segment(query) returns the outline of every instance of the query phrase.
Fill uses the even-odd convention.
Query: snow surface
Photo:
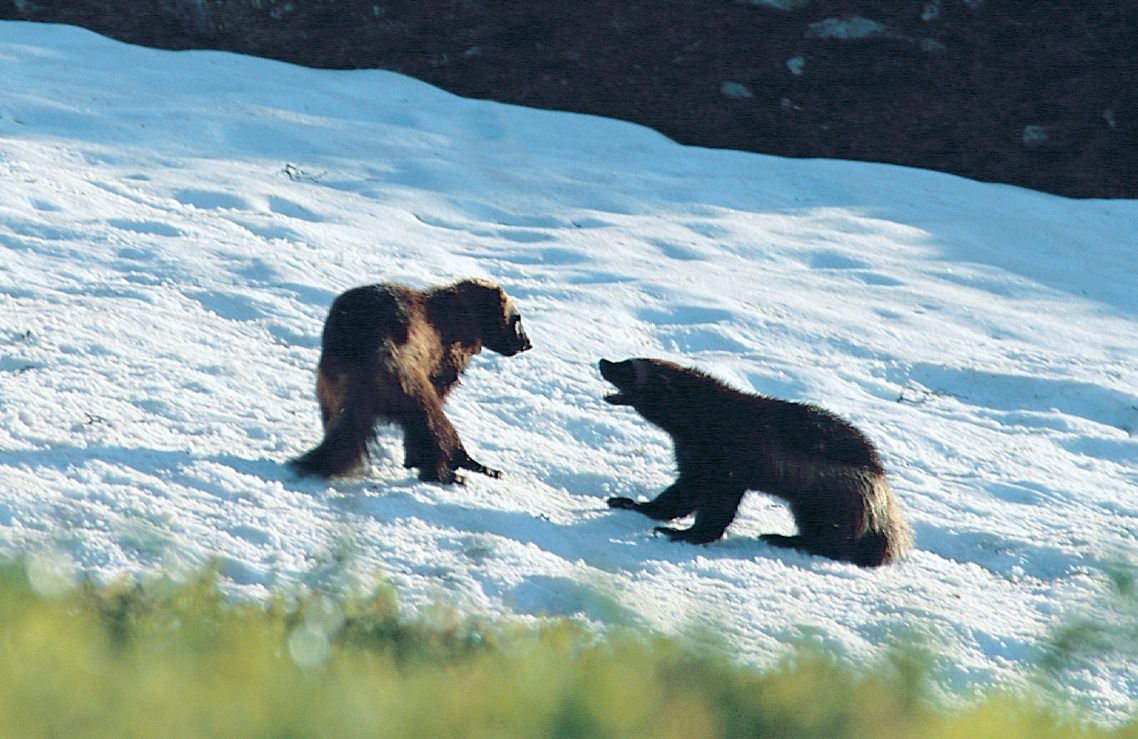
[[[1096,613],[1112,563],[1138,560],[1138,272],[1133,268],[1138,201],[1079,201],[894,166],[774,157],[683,147],[634,124],[463,99],[384,71],[319,71],[222,53],[157,51],[123,45],[76,28],[2,22],[0,43],[0,553],[53,559],[103,579],[191,569],[217,558],[228,591],[258,598],[269,589],[386,577],[412,611],[443,600],[479,615],[578,615],[597,623],[628,622],[670,633],[712,631],[748,664],[770,665],[796,640],[825,644],[852,662],[876,658],[897,634],[921,634],[937,657],[942,685],[957,692],[988,685],[1019,686],[1049,634],[1071,617]],[[646,517],[605,507],[607,495],[653,496],[673,479],[670,441],[628,409],[607,406],[596,360],[655,355],[702,368],[743,389],[820,404],[850,419],[876,441],[915,533],[917,548],[904,562],[873,571],[768,546],[757,535],[794,529],[778,501],[752,493],[722,541],[700,548],[654,537]],[[284,463],[321,438],[313,387],[323,317],[336,294],[354,285],[389,280],[424,287],[472,275],[495,280],[513,296],[536,348],[514,358],[477,356],[447,409],[474,457],[507,473],[501,481],[473,475],[465,488],[422,484],[401,467],[397,432],[380,437],[387,454],[362,478],[330,484],[295,480]],[[1106,657],[1069,676],[1069,691],[1106,719],[1134,710],[1138,667]]]

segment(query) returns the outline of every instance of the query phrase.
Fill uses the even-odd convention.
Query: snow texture
[[[1021,685],[1052,631],[1070,618],[1095,614],[1113,564],[1138,555],[1138,273],[1133,266],[1138,207],[1135,201],[1079,201],[892,166],[687,148],[634,124],[459,98],[397,74],[380,71],[318,71],[217,52],[169,52],[127,46],[75,28],[3,21],[0,40],[0,552],[108,578],[189,571],[215,559],[228,593],[256,599],[271,589],[391,581],[410,611],[444,600],[472,613],[526,619],[550,615],[635,624],[666,633],[715,633],[743,662],[766,667],[796,642],[822,643],[853,663],[876,658],[897,637],[917,633],[933,650],[944,689]],[[759,493],[749,495],[724,539],[707,547],[670,543],[640,514],[606,509],[606,496],[652,497],[673,479],[670,440],[627,409],[607,405],[596,361],[657,356],[706,370],[739,388],[822,405],[858,425],[877,445],[916,535],[916,550],[902,563],[871,570],[768,546],[757,535],[794,530],[784,505]],[[402,466],[399,434],[382,432],[380,455],[364,477],[332,483],[296,480],[284,463],[321,439],[313,385],[322,322],[333,297],[351,286],[390,280],[425,287],[467,277],[493,279],[515,299],[535,348],[512,359],[486,352],[475,358],[447,410],[474,457],[506,473],[501,481],[472,475],[466,487],[423,484]],[[1067,690],[1106,719],[1133,711],[1138,667],[1105,657],[1072,675]]]

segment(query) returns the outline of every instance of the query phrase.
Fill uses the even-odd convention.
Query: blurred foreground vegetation
[[[1112,730],[1064,722],[1030,698],[995,695],[972,707],[948,712],[930,705],[921,687],[927,683],[921,659],[896,656],[871,670],[854,671],[817,652],[798,650],[772,671],[760,675],[677,639],[653,637],[622,626],[603,638],[567,620],[537,626],[485,624],[442,610],[413,619],[399,617],[395,595],[387,588],[358,598],[311,594],[261,603],[231,602],[220,595],[211,572],[191,582],[160,581],[102,586],[62,582],[30,565],[0,564],[0,736],[5,737],[577,737],[1000,737],[1138,736],[1138,724]]]

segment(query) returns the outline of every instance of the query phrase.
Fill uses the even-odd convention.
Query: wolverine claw
[[[633,499],[625,497],[613,497],[606,500],[609,508],[635,510],[638,504]]]
[[[459,464],[457,468],[461,469],[465,469],[496,479],[500,479],[504,476],[501,471],[488,467],[468,457],[466,460]]]
[[[670,541],[681,541],[685,540],[686,530],[681,530],[668,527],[655,527],[653,531],[665,535]]]

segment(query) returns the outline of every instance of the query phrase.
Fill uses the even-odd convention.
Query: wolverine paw
[[[760,540],[774,546],[782,548],[797,549],[802,548],[803,542],[801,536],[787,536],[776,534],[765,534],[759,536]]]
[[[445,485],[454,484],[465,485],[466,481],[464,477],[455,473],[456,472],[446,467],[435,470],[428,468],[420,468],[419,480],[426,482],[434,482]]]
[[[657,527],[653,530],[668,537],[672,541],[681,541],[696,545],[703,545],[716,541],[722,537],[722,531],[703,529],[696,527],[681,530],[667,527]]]
[[[458,468],[465,469],[496,479],[500,479],[504,476],[501,471],[491,468],[489,468],[473,459],[468,458],[457,466]]]
[[[613,497],[607,499],[607,504],[610,508],[621,509],[635,510],[638,504],[633,499],[625,497]]]
[[[653,531],[665,535],[670,541],[682,541],[686,540],[687,530],[683,530],[667,527],[655,527]]]

